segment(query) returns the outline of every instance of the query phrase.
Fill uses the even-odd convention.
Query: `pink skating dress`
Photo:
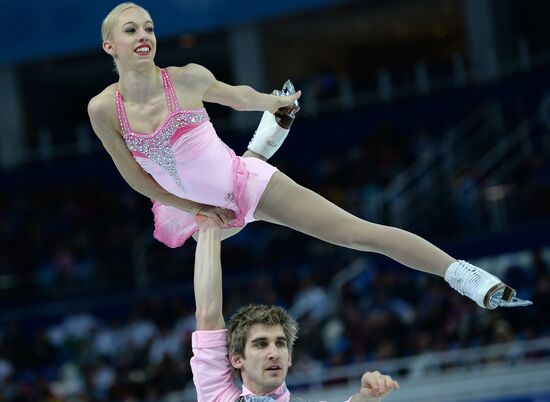
[[[237,218],[227,227],[240,227],[255,220],[253,214],[264,191],[272,175],[278,170],[274,167],[256,158],[243,158],[235,155],[234,151],[220,140],[204,108],[188,110],[180,109],[173,85],[166,70],[161,70],[169,113],[167,117],[157,130],[151,134],[145,134],[132,131],[125,110],[122,96],[118,90],[115,92],[117,111],[123,137],[134,158],[144,170],[154,178],[159,185],[169,192],[179,197],[200,203],[233,210]],[[154,228],[154,238],[173,248],[181,246],[198,229],[193,214],[163,204],[153,199]]]

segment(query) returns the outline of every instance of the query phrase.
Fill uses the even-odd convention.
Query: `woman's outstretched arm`
[[[186,66],[186,75],[193,78],[195,84],[199,86],[198,90],[202,95],[202,100],[205,102],[215,103],[227,106],[240,111],[268,111],[274,113],[281,108],[289,106],[302,95],[300,91],[290,96],[279,96],[272,94],[261,93],[249,86],[243,85],[233,86],[217,80],[213,74],[206,68],[197,64],[190,64]],[[178,79],[176,73],[175,78]]]

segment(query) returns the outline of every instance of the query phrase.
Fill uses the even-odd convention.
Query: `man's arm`
[[[220,228],[209,218],[198,216],[197,221],[200,230],[196,249],[194,283],[197,329],[192,336],[192,342],[193,356],[190,361],[193,374],[193,379],[196,389],[198,402],[235,401],[240,396],[240,391],[233,382],[229,360],[227,356],[227,343],[225,325],[222,312],[222,285],[220,251]]]
[[[220,228],[213,220],[201,216],[197,216],[197,223],[199,227],[198,239],[196,249],[194,275],[194,290],[196,306],[197,331],[219,330],[225,328],[225,324],[222,311],[222,294],[221,251]]]

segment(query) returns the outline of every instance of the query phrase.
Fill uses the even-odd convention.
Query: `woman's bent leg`
[[[424,239],[412,233],[396,228],[372,223],[361,219],[347,212],[316,193],[298,184],[281,172],[277,172],[270,182],[255,212],[255,218],[262,220],[286,226],[333,244],[358,250],[376,252],[389,257],[411,268],[443,276],[447,268],[455,259]]]

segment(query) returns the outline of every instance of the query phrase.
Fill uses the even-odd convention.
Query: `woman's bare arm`
[[[145,196],[158,201],[165,205],[172,206],[181,210],[196,214],[204,205],[175,196],[163,188],[148,174],[143,170],[139,164],[135,161],[127,147],[122,137],[116,130],[113,124],[112,110],[105,100],[104,95],[100,94],[92,99],[88,105],[88,112],[91,124],[94,131],[111,157],[119,172],[127,183],[136,191]]]
[[[260,93],[251,87],[246,85],[233,86],[217,80],[213,74],[206,68],[197,64],[188,64],[185,69],[185,73],[193,78],[193,81],[200,87],[198,92],[202,94],[202,101],[207,102],[216,103],[227,106],[240,111],[269,111],[273,113],[282,107],[289,106],[302,95],[300,91],[291,96],[278,96],[271,94]]]

